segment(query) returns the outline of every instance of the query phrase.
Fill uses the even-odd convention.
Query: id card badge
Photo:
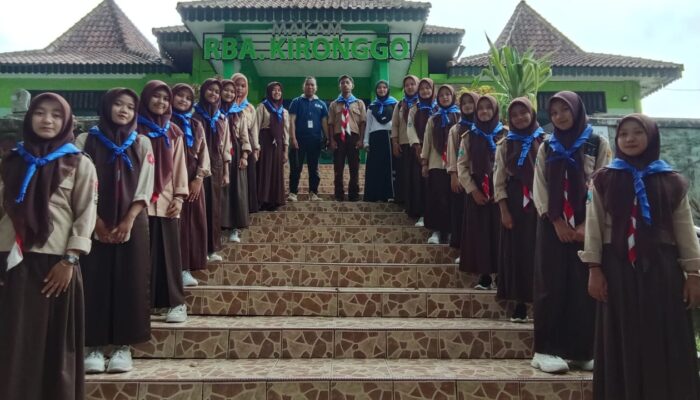
[[[308,120],[307,123],[307,128],[309,129],[313,129],[314,123],[313,125],[313,120]]]

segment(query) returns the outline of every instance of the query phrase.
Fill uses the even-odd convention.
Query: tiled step
[[[408,359],[427,358],[436,359],[481,358],[519,359],[532,357],[533,332],[532,325],[482,319],[421,319],[399,318],[340,318],[318,317],[204,317],[190,316],[186,323],[176,324],[165,323],[162,317],[152,323],[152,337],[150,342],[135,346],[134,356],[141,358],[216,358],[220,359],[275,358],[293,359],[300,358],[369,358]]]
[[[394,400],[429,399],[443,400],[494,399],[592,400],[592,374],[576,371],[561,375],[551,375],[532,369],[527,360],[390,360],[316,359],[200,360],[178,360],[135,360],[134,371],[122,374],[88,375],[86,385],[86,400],[180,399],[195,400],[273,400],[294,399],[317,400],[354,400],[365,399]]]
[[[425,244],[431,232],[423,227],[407,226],[365,226],[274,226],[266,225],[262,226],[254,225],[242,231],[241,239],[243,243],[271,243],[322,244],[337,243],[360,244],[378,243],[395,244]]]
[[[299,201],[295,202],[288,202],[277,210],[280,211],[323,212],[403,212],[403,208],[395,203],[379,202],[348,202],[326,201]]]
[[[251,215],[250,222],[250,226],[303,226],[307,227],[330,226],[386,226],[390,225],[407,226],[413,226],[416,221],[402,212],[326,212],[306,211],[307,212],[296,211],[290,212],[282,211],[276,212],[260,212]]]
[[[407,263],[418,264],[452,264],[458,255],[458,250],[451,248],[447,245],[398,244],[294,244],[274,243],[251,243],[227,244],[220,252],[224,262],[245,263],[286,262],[333,263],[364,263],[403,264]]]
[[[190,315],[217,315],[286,316],[371,317],[451,318],[474,318],[503,319],[509,317],[514,309],[514,303],[496,299],[494,291],[484,291],[456,288],[432,289],[380,288],[328,288],[241,286],[202,286],[186,289],[186,301]]]
[[[341,287],[384,287],[407,288],[469,288],[474,286],[478,280],[478,276],[460,272],[457,264],[347,264],[309,263],[302,262],[298,263],[211,263],[203,271],[192,271],[195,277],[202,285],[261,286]]]

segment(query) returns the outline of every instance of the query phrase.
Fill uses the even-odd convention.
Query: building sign
[[[241,31],[239,35],[227,37],[224,33],[205,33],[203,39],[203,57],[207,60],[318,60],[402,60],[411,58],[411,35],[407,33],[396,33],[378,34],[374,32],[366,32],[342,31],[340,23],[277,22],[273,24],[272,31],[259,31],[255,30]],[[259,37],[269,37],[263,40]]]

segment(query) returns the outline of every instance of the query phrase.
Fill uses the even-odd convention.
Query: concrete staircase
[[[241,244],[227,245],[223,253],[224,260],[194,274],[201,285],[186,291],[190,320],[181,324],[169,324],[154,316],[151,342],[134,347],[135,367],[131,373],[87,376],[87,399],[134,400],[314,399],[377,400],[448,399],[523,399],[591,399],[591,374],[578,372],[555,376],[539,372],[529,367],[533,341],[533,324],[514,324],[507,320],[514,304],[495,299],[495,292],[472,290],[476,278],[459,272],[454,260],[458,253],[446,245],[425,245],[429,232],[414,225],[398,206],[388,203],[341,203],[327,200],[319,202],[298,201],[276,211],[255,214]],[[332,198],[332,166],[322,166],[321,198]],[[302,186],[300,200],[309,192]]]

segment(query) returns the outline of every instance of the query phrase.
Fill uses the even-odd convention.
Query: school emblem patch
[[[153,154],[152,153],[148,153],[147,157],[147,161],[148,163],[153,165],[155,163],[155,159]]]

